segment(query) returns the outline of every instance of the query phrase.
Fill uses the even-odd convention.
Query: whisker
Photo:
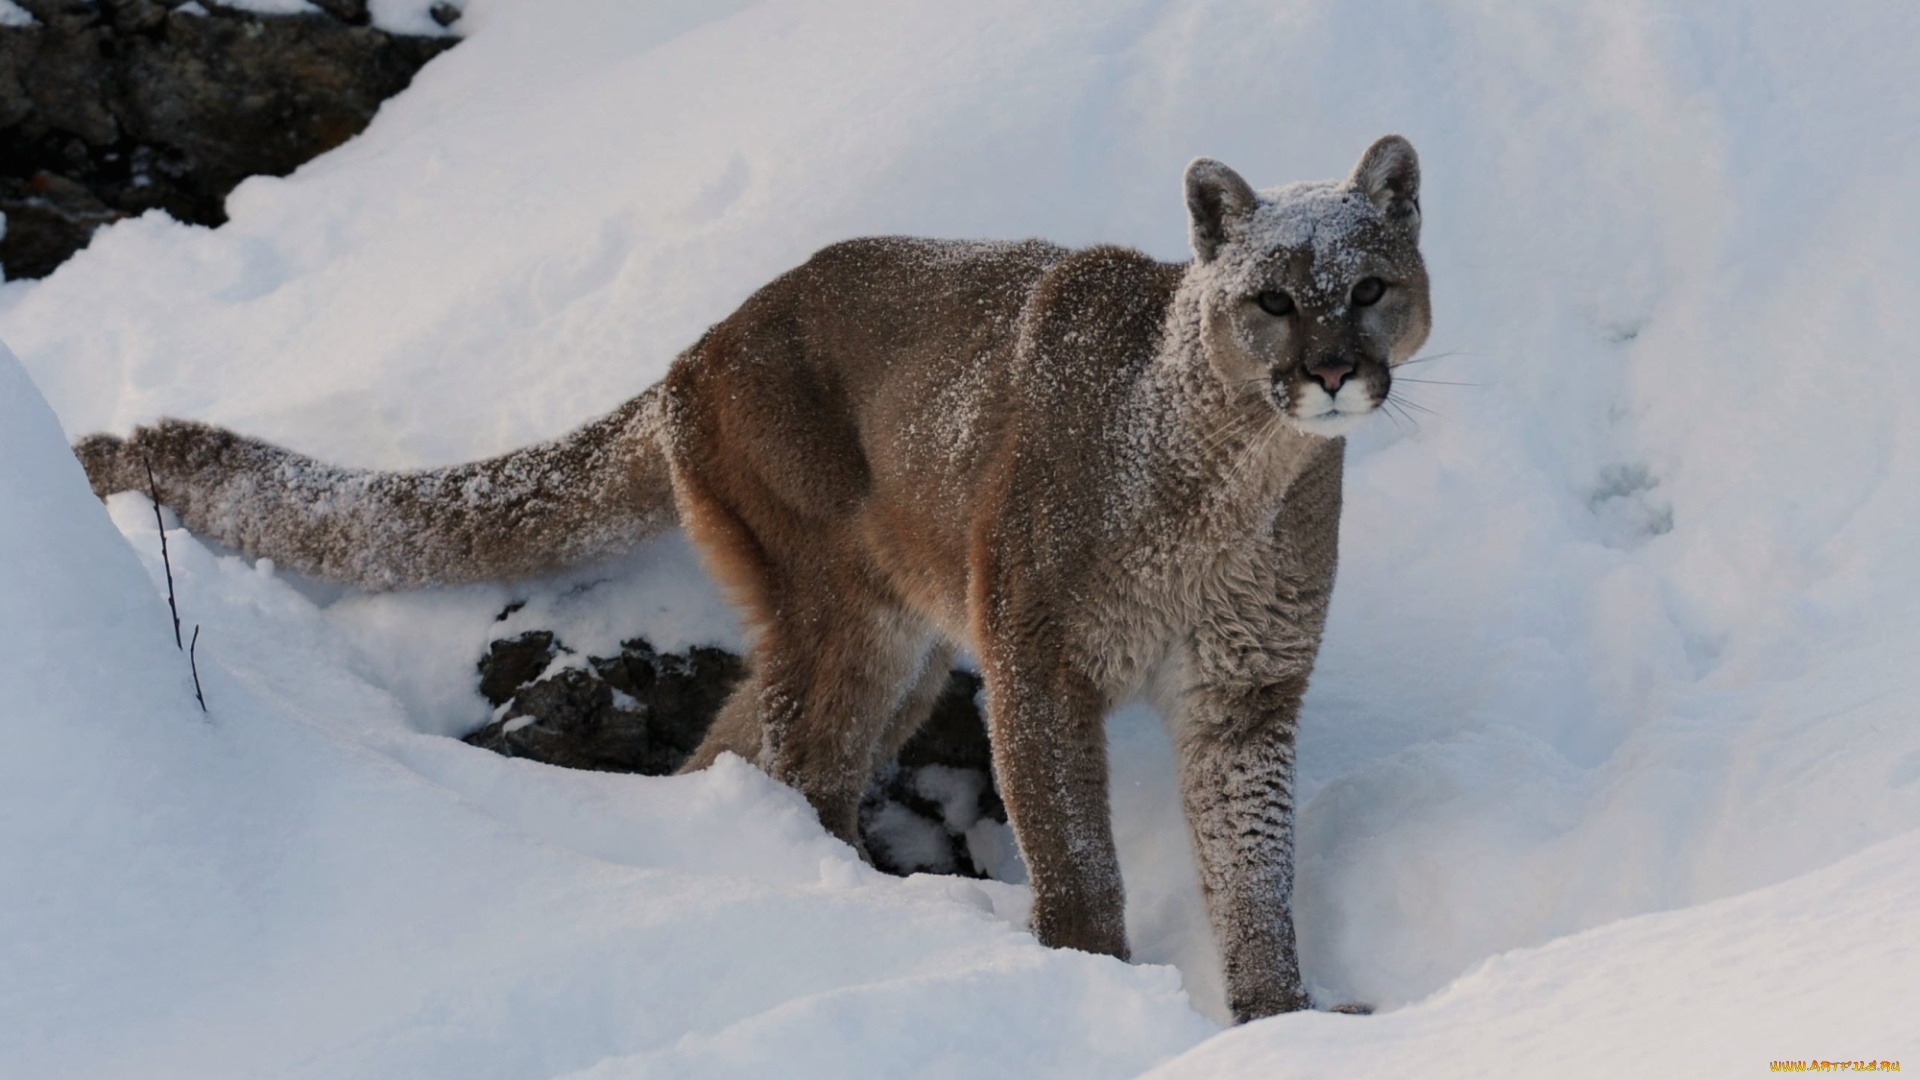
[[[1203,434],[1196,445],[1197,452],[1203,458],[1208,457],[1237,438],[1253,421],[1244,414],[1236,414],[1228,417],[1219,427],[1210,432]]]
[[[1402,397],[1396,397],[1389,395],[1390,399],[1403,408],[1409,409],[1431,415],[1438,415],[1433,409]]]
[[[1421,363],[1427,363],[1456,356],[1469,355],[1476,355],[1467,350],[1453,350],[1447,352],[1428,354],[1407,360],[1391,366],[1395,369]]]
[[[1254,441],[1250,443],[1249,450],[1240,457],[1232,469],[1224,486],[1230,489],[1238,484],[1243,475],[1253,462],[1261,458],[1279,433],[1282,419],[1276,414],[1269,418]]]
[[[1395,419],[1396,426],[1399,426],[1400,419],[1404,419],[1416,435],[1420,430],[1420,422],[1405,411],[1404,402],[1394,400],[1390,398],[1382,402],[1383,409],[1390,408],[1389,416]]]
[[[1246,417],[1240,415],[1228,416],[1218,427],[1201,435],[1198,445],[1203,453],[1215,449],[1238,433],[1239,429],[1249,423]]]
[[[1243,438],[1250,442],[1256,437],[1264,423],[1270,422],[1274,413],[1270,411],[1264,412],[1242,412],[1235,415],[1215,432],[1216,437],[1209,438],[1204,448],[1208,452],[1212,452],[1237,439]]]
[[[1394,381],[1420,384],[1465,387],[1484,387],[1488,384],[1472,382],[1424,379],[1394,375]]]
[[[1253,427],[1245,445],[1228,459],[1219,475],[1222,488],[1230,488],[1243,462],[1253,455],[1255,444],[1273,419],[1272,415]]]

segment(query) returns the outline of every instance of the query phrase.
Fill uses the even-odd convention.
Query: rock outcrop
[[[158,207],[182,222],[222,224],[226,194],[249,175],[282,175],[365,129],[381,102],[406,87],[421,66],[459,39],[390,34],[369,25],[366,0],[318,0],[311,15],[263,16],[202,0],[15,0],[35,18],[32,25],[0,27],[0,211],[7,215],[0,260],[7,278],[42,277],[87,243],[97,226]]]
[[[746,667],[740,657],[718,648],[693,647],[684,653],[661,653],[643,639],[625,641],[615,657],[578,657],[549,631],[532,631],[493,642],[477,665],[480,691],[496,708],[496,719],[466,737],[467,743],[502,754],[572,768],[659,775],[673,772],[691,754]],[[982,823],[1006,823],[1006,814],[992,782],[989,740],[978,704],[979,677],[956,669],[927,722],[880,774],[861,807],[860,827],[870,858],[879,869],[901,874],[921,871],[985,876],[1000,856],[972,849]],[[995,850],[1008,848],[1009,838],[1000,835]]]
[[[661,775],[674,771],[694,750],[727,695],[745,671],[740,658],[721,649],[696,647],[683,654],[659,654],[643,639],[626,641],[616,656],[577,658],[549,632],[537,631],[493,643],[479,665],[481,691],[497,708],[498,719],[466,737],[468,743],[504,754],[574,768]]]

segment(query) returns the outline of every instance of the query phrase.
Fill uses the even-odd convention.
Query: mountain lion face
[[[1299,429],[1329,438],[1347,433],[1387,398],[1394,366],[1412,357],[1425,341],[1431,324],[1427,277],[1419,251],[1418,162],[1410,145],[1395,135],[1375,142],[1346,181],[1295,184],[1256,193],[1226,165],[1204,158],[1189,165],[1186,180],[1196,267],[1204,283],[1201,315],[1210,364],[1235,397],[1262,397]]]

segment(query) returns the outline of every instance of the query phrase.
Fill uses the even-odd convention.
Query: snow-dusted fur
[[[126,441],[110,435],[91,435],[75,445],[97,494],[149,489],[148,467],[159,495],[193,531],[305,574],[373,590],[524,578],[625,551],[674,523],[666,466],[658,450],[658,393],[649,392],[563,438],[483,461],[437,469],[399,473],[341,468],[205,424],[169,419],[136,430]]]
[[[1317,652],[1335,571],[1344,431],[1385,400],[1393,365],[1412,357],[1430,328],[1427,281],[1419,252],[1418,159],[1403,138],[1376,141],[1348,179],[1255,192],[1228,167],[1203,158],[1186,171],[1194,261],[1170,266],[1125,249],[877,238],[833,245],[762,289],[679,358],[661,386],[566,439],[472,465],[403,475],[340,470],[208,426],[167,421],[121,440],[95,435],[78,448],[98,492],[145,487],[145,466],[188,527],[306,572],[377,588],[527,575],[616,550],[679,517],[754,632],[752,675],[728,703],[690,769],[733,749],[804,792],[832,832],[857,845],[857,806],[874,770],[924,719],[956,644],[972,648],[983,666],[997,778],[1033,881],[1033,930],[1046,943],[1126,956],[1122,890],[1109,817],[1103,717],[1120,702],[1146,695],[1167,716],[1232,1010],[1243,1019],[1304,1006],[1291,918],[1293,741],[1299,704]]]

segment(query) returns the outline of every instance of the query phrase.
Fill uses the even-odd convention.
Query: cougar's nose
[[[1346,378],[1355,371],[1354,363],[1337,354],[1333,354],[1321,358],[1308,366],[1309,373],[1320,381],[1329,394],[1337,393]]]

